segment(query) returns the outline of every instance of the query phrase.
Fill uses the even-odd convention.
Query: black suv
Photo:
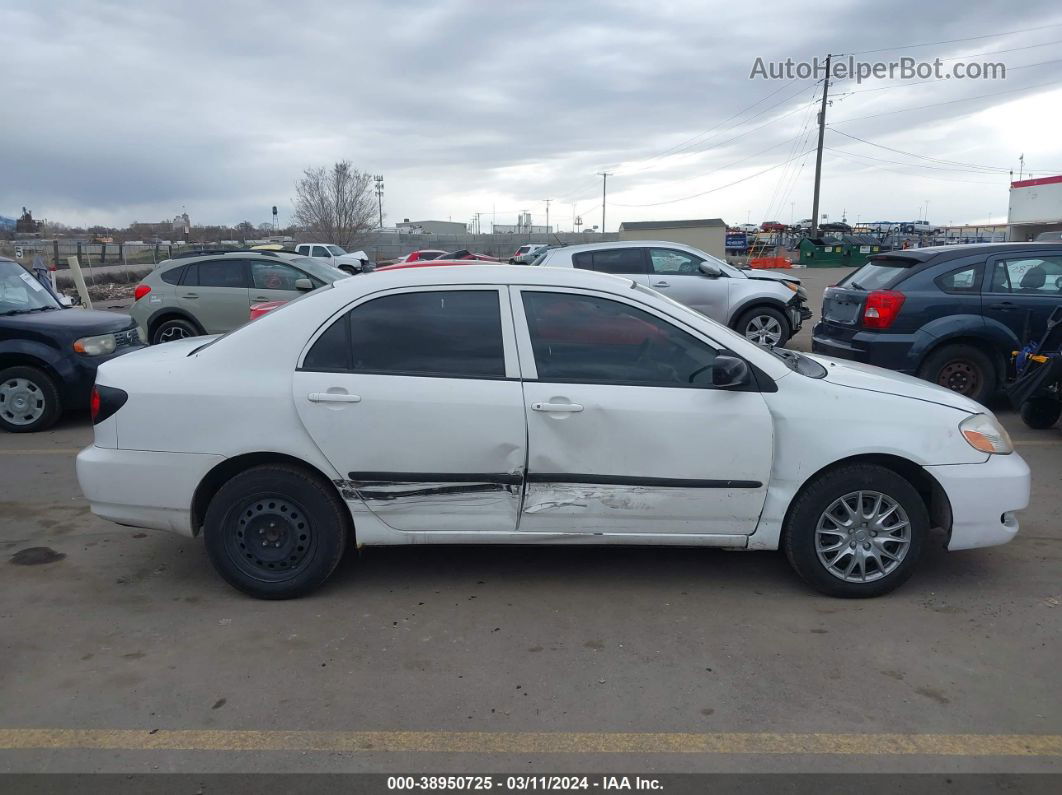
[[[1045,331],[1048,315],[1062,303],[1062,242],[1044,243],[1036,242],[935,247],[885,253],[872,257],[867,264],[825,291],[821,320],[813,329],[813,352],[860,361],[916,375],[984,402],[1012,375],[1012,355],[1028,339],[1038,339]]]
[[[65,308],[50,291],[16,262],[0,257],[0,428],[15,432],[28,432],[46,429],[56,421],[65,408],[88,408],[97,367],[104,361],[142,346],[135,322],[126,314]]]

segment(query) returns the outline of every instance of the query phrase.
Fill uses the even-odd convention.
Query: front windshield
[[[325,248],[334,256],[341,256],[347,253],[344,249],[336,245],[329,245]]]
[[[15,262],[0,262],[0,315],[10,315],[54,310],[62,308],[54,297],[36,278]]]

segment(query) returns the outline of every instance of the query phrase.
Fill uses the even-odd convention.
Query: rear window
[[[888,289],[902,279],[916,262],[915,260],[896,258],[884,258],[870,261],[854,273],[839,282],[839,286],[865,290]]]

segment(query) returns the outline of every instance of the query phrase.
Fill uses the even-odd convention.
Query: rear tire
[[[989,355],[975,346],[963,344],[945,346],[931,353],[923,363],[918,372],[919,377],[964,395],[982,404],[989,400],[997,390],[998,380],[996,369]]]
[[[1020,414],[1023,421],[1027,426],[1033,429],[1047,429],[1053,427],[1062,415],[1062,401],[1048,397],[1036,397],[1028,400],[1021,405]]]
[[[782,346],[789,340],[792,334],[789,321],[781,311],[768,307],[756,307],[741,314],[735,326],[737,331],[751,341],[761,345]]]
[[[62,407],[58,389],[53,379],[44,371],[36,367],[26,366],[13,366],[0,371],[0,427],[10,432],[25,433],[40,431],[52,426],[62,414]]]
[[[216,570],[230,585],[254,597],[264,599],[289,599],[310,593],[325,582],[339,563],[349,543],[349,515],[332,486],[321,478],[299,467],[285,464],[271,464],[253,467],[233,477],[220,488],[209,504],[204,519],[204,534],[207,551]]]
[[[200,336],[204,333],[192,322],[181,318],[172,318],[159,323],[151,333],[151,344],[156,345],[193,337]]]
[[[922,498],[908,481],[891,470],[873,464],[851,464],[824,473],[804,489],[791,508],[783,532],[783,549],[793,568],[810,585],[826,595],[849,598],[876,597],[890,592],[907,580],[918,564],[929,528],[928,512]]]

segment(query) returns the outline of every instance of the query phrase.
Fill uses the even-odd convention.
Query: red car
[[[473,260],[489,262],[500,262],[499,258],[487,255],[474,253],[467,250],[458,250],[444,254],[444,255],[438,258],[441,260]]]
[[[392,265],[377,267],[374,272],[386,271],[407,268],[458,265],[473,265],[484,261],[483,260],[473,259],[461,259],[442,258],[434,260],[398,263]]]
[[[399,260],[398,263],[403,263],[434,260],[443,257],[447,252],[443,250],[438,250],[426,249],[414,251]]]

